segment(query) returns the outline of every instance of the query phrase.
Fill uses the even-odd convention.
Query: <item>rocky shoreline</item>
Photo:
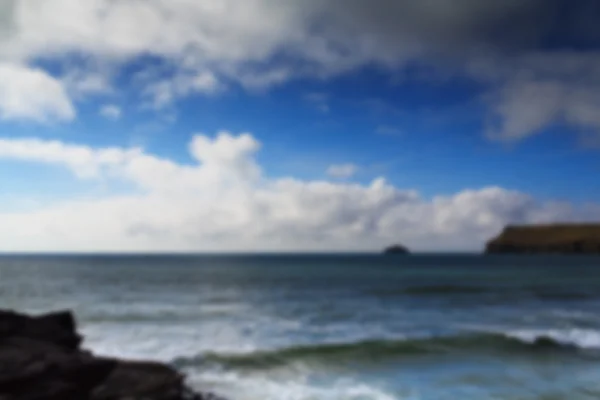
[[[221,400],[218,396],[208,393],[196,393],[185,385],[185,377],[170,366],[159,363],[144,361],[133,361],[97,356],[81,347],[83,337],[77,332],[75,318],[71,312],[64,311],[38,316],[30,316],[10,311],[0,310],[0,400]]]

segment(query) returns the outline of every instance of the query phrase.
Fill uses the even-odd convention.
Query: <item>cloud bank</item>
[[[35,139],[0,139],[0,160],[14,160],[62,169],[87,182],[109,185],[128,185],[130,191],[126,194],[55,202],[27,211],[0,214],[0,251],[335,251],[376,251],[391,243],[402,242],[416,250],[478,251],[485,241],[509,223],[589,220],[600,217],[600,205],[577,206],[561,203],[537,201],[529,195],[496,187],[466,190],[450,195],[425,199],[416,191],[395,187],[381,177],[366,184],[270,177],[258,164],[255,157],[262,145],[250,133],[220,132],[213,136],[195,134],[187,147],[195,163],[182,164],[150,154],[139,148],[99,148]]]
[[[328,78],[369,66],[401,76],[405,69],[417,65],[430,65],[447,73],[467,76],[487,87],[489,108],[488,136],[504,140],[515,140],[532,135],[553,124],[565,123],[579,130],[600,132],[598,115],[600,84],[598,77],[600,3],[593,0],[513,0],[491,1],[465,0],[427,0],[416,2],[408,0],[222,0],[218,2],[210,0],[4,0],[0,13],[0,70],[15,77],[9,93],[0,97],[0,108],[3,118],[21,118],[71,120],[75,113],[60,83],[68,80],[71,88],[85,86],[81,81],[93,75],[108,83],[119,77],[124,66],[143,57],[161,61],[135,78],[142,101],[159,110],[185,96],[217,93],[230,85],[240,85],[250,90],[262,89],[298,78]],[[74,74],[69,71],[51,76],[35,69],[36,62],[47,60],[65,64],[67,69],[73,55],[83,55],[80,67],[86,73]],[[21,98],[31,99],[34,84],[37,90],[47,88],[45,98],[23,109]]]

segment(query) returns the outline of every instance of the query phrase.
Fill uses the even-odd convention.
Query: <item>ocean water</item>
[[[65,308],[75,310],[88,347],[100,354],[167,361],[187,372],[191,386],[215,392],[235,400],[571,400],[600,399],[600,258],[579,257],[497,256],[268,256],[210,256],[194,257],[158,256],[0,257],[0,307],[36,313]]]

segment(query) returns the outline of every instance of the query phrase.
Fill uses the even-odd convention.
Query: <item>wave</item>
[[[575,353],[581,350],[600,349],[600,331],[574,330],[572,331],[517,331],[502,333],[475,333],[452,336],[393,340],[379,340],[345,343],[336,343],[295,346],[273,350],[267,350],[241,354],[207,353],[193,357],[176,359],[173,363],[180,367],[189,367],[216,364],[227,368],[258,369],[274,368],[295,363],[341,365],[355,362],[363,364],[368,363],[377,363],[415,356],[449,354],[457,353],[464,354],[483,352],[506,354],[546,354],[550,352],[570,352]]]
[[[534,345],[539,344],[543,341],[547,342],[551,342],[560,347],[581,350],[600,350],[600,331],[589,329],[574,329],[562,330],[557,329],[553,330],[517,330],[505,333],[506,337],[518,340],[524,343]]]
[[[226,371],[215,371],[203,369],[188,372],[188,383],[199,391],[208,390],[221,394],[227,398],[233,399],[290,400],[381,400],[400,400],[398,396],[381,387],[375,383],[346,378],[331,378],[318,382],[311,378],[311,371],[297,371],[287,376],[278,374],[274,376],[255,374],[245,374],[240,372]]]

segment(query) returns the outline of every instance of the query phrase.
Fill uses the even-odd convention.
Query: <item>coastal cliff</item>
[[[28,316],[9,311],[0,310],[0,399],[5,400],[207,400],[219,400],[215,395],[194,393],[185,386],[183,376],[168,365],[151,362],[122,360],[97,356],[81,348],[82,337],[76,331],[75,319],[70,312],[61,312],[35,317]]]
[[[558,224],[552,225],[509,226],[497,237],[487,243],[486,253],[550,253],[575,254],[579,253],[600,254],[600,224]]]

